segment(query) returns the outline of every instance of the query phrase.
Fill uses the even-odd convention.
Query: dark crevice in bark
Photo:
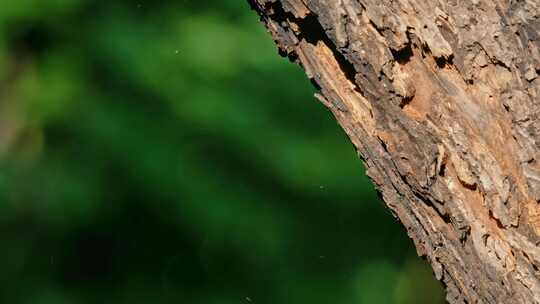
[[[413,49],[412,47],[412,43],[409,42],[405,47],[399,50],[390,49],[393,56],[394,60],[400,64],[404,65],[410,62],[410,61],[414,55]]]
[[[437,202],[432,199],[427,193],[422,193],[415,191],[413,192],[415,194],[413,195],[427,206],[434,210],[439,217],[440,218],[447,224],[451,224],[451,220],[450,215],[444,208],[443,204],[440,203],[442,202]],[[402,177],[403,181],[406,182],[406,178]]]
[[[316,45],[321,42],[323,43],[331,50],[345,75],[350,82],[355,85],[355,90],[361,92],[355,80],[357,72],[354,66],[345,56],[331,39],[322,25],[319,21],[317,16],[313,12],[302,18],[295,17],[292,13],[285,11],[283,7],[277,2],[267,2],[265,9],[273,12],[273,19],[284,26],[288,27],[288,24],[294,24],[298,27],[297,36],[299,40],[304,40],[312,45]],[[293,62],[297,62],[297,54],[295,53],[288,52],[280,48],[280,56],[287,57]],[[320,89],[319,85],[314,82],[316,87]]]
[[[436,61],[438,67],[442,69],[446,67],[450,67],[454,65],[453,59],[454,61],[454,56],[452,53],[448,58],[444,57],[435,57],[435,61]]]
[[[305,39],[309,43],[316,45],[320,41],[324,42],[329,46],[333,46],[332,49],[336,48],[334,44],[328,37],[324,29],[314,14],[311,14],[302,19],[294,18],[294,15],[290,20],[298,25],[301,30],[299,36],[298,34],[299,39]],[[290,13],[288,17],[292,16]]]
[[[445,159],[447,158],[443,159],[439,169],[437,173],[439,176],[444,177],[446,172],[447,160]]]
[[[385,37],[384,32],[384,28],[378,28],[380,27],[376,25],[373,21],[374,20],[369,19],[369,22],[371,25],[377,32],[381,37]],[[365,7],[362,8],[365,10]]]
[[[338,48],[326,33],[323,27],[315,15],[311,14],[302,19],[295,18],[291,21],[296,23],[301,30],[299,36],[298,34],[299,39],[305,39],[309,43],[315,45],[320,42],[324,43],[333,53],[335,58],[338,62],[342,71],[343,71],[346,77],[354,84],[356,84],[355,79],[357,72],[354,66]],[[355,85],[358,90],[359,88]]]
[[[315,79],[311,78],[309,78],[310,83],[314,86],[317,91],[320,92],[322,88],[321,87],[317,82]]]
[[[399,104],[399,107],[403,109],[406,106],[414,99],[414,95],[410,96],[407,96],[401,97],[401,100]]]
[[[495,222],[499,228],[504,229],[504,225],[501,223],[500,219],[499,219],[494,215],[492,210],[489,210],[489,215]]]

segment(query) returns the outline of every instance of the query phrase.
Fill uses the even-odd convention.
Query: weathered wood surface
[[[540,303],[540,206],[540,76],[540,0],[249,0],[276,41],[282,54],[303,66],[307,74],[320,89],[319,99],[331,110],[356,147],[386,204],[401,221],[414,241],[418,252],[430,262],[436,276],[447,287],[447,300],[452,303]]]

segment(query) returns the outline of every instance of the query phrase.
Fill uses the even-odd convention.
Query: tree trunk
[[[437,278],[445,284],[449,303],[540,303],[540,236],[540,76],[540,3],[535,0],[250,0],[251,5],[259,14],[278,44],[281,53],[301,65],[320,91],[317,97],[330,109],[357,149],[386,204],[401,221],[416,245],[418,253],[429,261]]]

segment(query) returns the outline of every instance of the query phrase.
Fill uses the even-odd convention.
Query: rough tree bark
[[[540,2],[536,0],[249,0],[278,44],[281,53],[301,65],[320,91],[318,97],[333,113],[357,149],[386,204],[401,221],[414,241],[419,255],[425,256],[432,266],[436,277],[447,287],[447,300],[452,303],[540,303],[540,204],[540,54]]]

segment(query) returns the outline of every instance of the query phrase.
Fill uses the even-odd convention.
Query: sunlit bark
[[[419,254],[429,261],[437,278],[446,285],[448,301],[452,303],[539,303],[540,229],[540,77],[540,4],[533,0],[514,1],[466,0],[250,0],[251,5],[258,13],[279,46],[280,52],[301,65],[320,91],[318,98],[330,109],[357,149],[386,204],[401,221],[415,244]]]

